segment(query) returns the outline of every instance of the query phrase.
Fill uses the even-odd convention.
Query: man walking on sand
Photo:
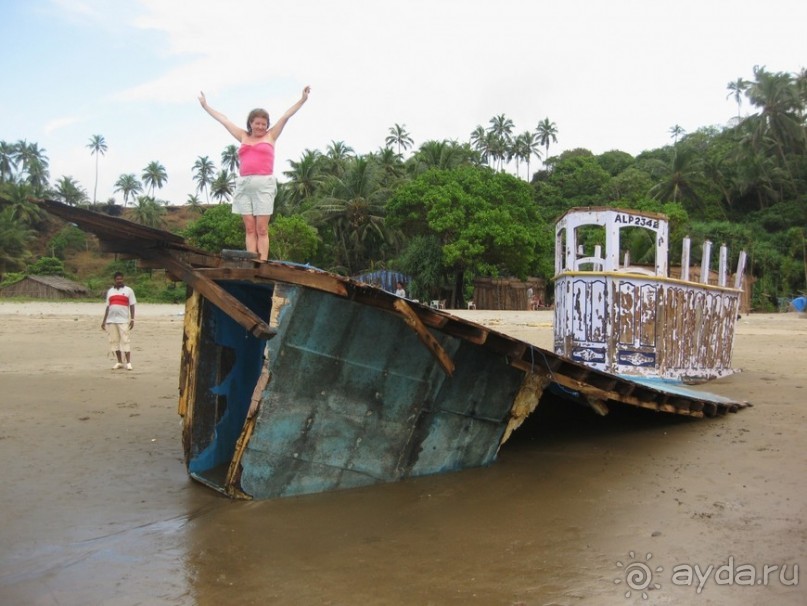
[[[113,370],[124,368],[124,359],[126,370],[132,370],[129,333],[134,325],[136,297],[134,291],[125,284],[122,272],[115,272],[114,277],[114,286],[107,291],[106,298],[107,305],[101,327],[108,332],[111,349],[116,354],[116,363],[112,366]]]

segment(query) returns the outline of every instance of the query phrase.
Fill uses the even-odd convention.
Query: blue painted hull
[[[246,422],[250,394],[243,387],[257,381],[263,356],[243,329],[230,321],[213,306],[205,306],[209,327],[199,335],[215,334],[214,342],[200,349],[195,362],[210,375],[198,377],[217,398],[201,397],[195,404],[194,418],[212,414],[221,417],[211,436],[200,436],[205,448],[192,447],[189,468],[194,477],[225,492],[262,499],[348,488],[489,464],[494,460],[524,373],[508,364],[506,357],[458,338],[433,331],[439,343],[456,363],[456,370],[450,378],[398,315],[304,287],[285,287],[286,300],[279,313],[278,334],[267,343],[268,367],[272,379],[263,391],[250,436],[241,456],[237,483],[228,486],[220,467],[233,459],[238,436]],[[217,364],[206,364],[204,357],[220,358],[222,348],[235,352],[229,373],[221,377]],[[222,415],[214,403],[226,400],[226,412]]]

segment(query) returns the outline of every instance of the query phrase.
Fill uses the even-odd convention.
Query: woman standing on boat
[[[203,92],[199,95],[199,100],[205,111],[224,126],[241,144],[238,152],[240,164],[240,176],[237,180],[232,206],[233,213],[241,215],[244,223],[246,238],[246,250],[258,254],[261,261],[267,260],[269,255],[269,245],[268,226],[273,211],[274,201],[277,191],[277,181],[273,175],[275,151],[275,142],[282,132],[289,118],[295,114],[307,100],[310,92],[310,87],[306,86],[303,90],[301,98],[283,114],[279,120],[270,128],[269,113],[265,110],[257,107],[248,114],[246,130],[234,124],[223,114],[210,107]]]

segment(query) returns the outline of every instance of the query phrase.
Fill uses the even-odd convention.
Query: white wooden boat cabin
[[[554,349],[556,353],[612,374],[652,377],[687,382],[697,382],[730,374],[734,331],[740,303],[745,254],[741,251],[733,283],[729,285],[728,248],[720,246],[716,283],[709,283],[712,248],[710,241],[704,242],[698,281],[690,281],[690,241],[687,236],[682,243],[681,278],[670,278],[668,265],[669,225],[666,215],[617,208],[591,207],[570,209],[556,224]],[[643,251],[643,265],[631,264],[629,249]]]

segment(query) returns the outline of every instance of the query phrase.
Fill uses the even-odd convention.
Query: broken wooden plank
[[[393,304],[395,308],[403,317],[405,322],[417,335],[420,340],[432,354],[440,365],[443,370],[448,376],[452,375],[455,369],[454,362],[440,344],[422,323],[417,315],[410,306],[404,299],[397,299]]]
[[[519,391],[515,396],[513,405],[510,411],[510,418],[500,441],[499,448],[508,440],[513,432],[521,426],[526,419],[536,408],[541,398],[546,387],[551,383],[551,379],[548,373],[538,371],[534,373],[526,373]]]
[[[180,277],[186,283],[229,316],[254,336],[258,338],[268,339],[276,335],[276,330],[246,306],[216,283],[196,270],[176,259],[167,251],[142,251],[145,257],[162,263],[167,270]]]

